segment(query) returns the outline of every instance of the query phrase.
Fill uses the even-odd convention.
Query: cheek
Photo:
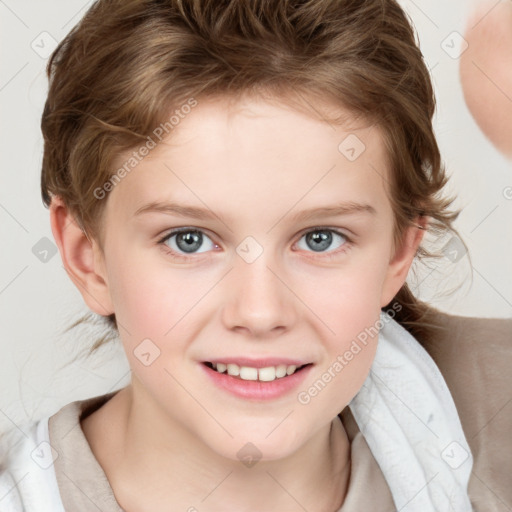
[[[360,389],[366,379],[375,356],[378,340],[380,312],[377,302],[373,312],[367,308],[364,303],[356,299],[351,305],[341,305],[337,315],[332,315],[328,320],[329,326],[335,333],[325,332],[323,337],[326,353],[316,372],[303,388],[297,397],[300,404],[308,405],[305,410],[311,414],[318,414],[322,411],[331,417],[337,415],[352,399]]]
[[[363,259],[357,259],[349,265],[342,266],[338,269],[331,269],[327,272],[310,277],[309,283],[314,283],[314,287],[304,281],[303,297],[308,297],[308,302],[315,311],[331,325],[333,330],[344,338],[356,334],[358,329],[367,325],[379,316],[380,306],[380,301],[386,270],[385,265],[377,258],[367,258]]]
[[[135,254],[131,257],[113,258],[118,263],[110,266],[109,273],[109,285],[116,316],[121,325],[125,327],[125,337],[131,339],[132,344],[145,338],[156,339],[164,339],[169,331],[174,329],[175,325],[180,326],[180,319],[185,319],[208,289],[208,282],[200,273],[174,268],[164,265],[153,258],[145,257],[141,254]]]
[[[355,394],[359,390],[367,375],[374,358],[378,339],[380,311],[379,301],[373,296],[362,294],[354,294],[351,301],[346,304],[341,304],[337,314],[332,315],[333,322],[331,326],[335,333],[327,347],[329,354],[327,368],[330,374],[335,374],[338,385],[338,391],[344,399],[343,404],[347,403]]]
[[[329,413],[335,415],[345,407],[360,389],[367,376],[375,355],[378,339],[380,312],[380,294],[385,271],[385,267],[378,258],[371,261],[367,259],[333,272],[317,274],[315,279],[307,280],[316,284],[308,289],[306,280],[301,295],[308,298],[307,305],[320,320],[322,325],[317,335],[322,338],[326,353],[321,365],[314,377],[303,389],[303,395],[298,397],[301,404],[314,403],[313,408],[308,410],[314,410],[322,404],[329,409]]]
[[[201,297],[205,295],[211,286],[205,276],[197,275],[193,272],[170,268],[149,259],[145,260],[141,257],[121,259],[109,274],[112,298],[118,323],[123,346],[130,365],[136,377],[150,389],[161,390],[165,389],[168,396],[175,396],[183,391],[169,376],[169,370],[173,375],[176,368],[183,370],[185,364],[189,364],[185,359],[186,349],[193,335],[194,323],[198,317],[193,315],[199,309]]]

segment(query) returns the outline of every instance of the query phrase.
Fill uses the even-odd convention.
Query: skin
[[[161,145],[157,147],[109,193],[104,218],[104,246],[87,239],[58,197],[51,205],[51,225],[65,267],[90,309],[104,316],[115,311],[120,327],[120,335],[132,372],[132,382],[81,423],[93,453],[105,471],[119,503],[128,512],[181,510],[220,511],[229,508],[248,512],[266,510],[330,512],[343,504],[350,474],[350,444],[338,415],[362,386],[374,358],[378,340],[375,336],[307,406],[298,402],[297,393],[308,388],[345,352],[359,333],[377,323],[381,307],[387,305],[404,283],[424,231],[410,227],[400,247],[392,247],[393,212],[385,191],[387,175],[382,137],[376,126],[347,130],[280,103],[247,98],[234,105],[217,100],[202,100]],[[296,357],[316,363],[305,384],[285,397],[265,402],[238,399],[210,384],[199,362],[227,355]],[[203,245],[184,262],[156,242],[177,227],[190,227],[204,231]],[[135,211],[153,200],[171,201],[208,208],[224,219],[202,220],[160,213],[148,213],[133,217]],[[356,213],[297,222],[291,217],[301,210],[335,204],[344,200],[371,204],[378,214]],[[330,246],[317,253],[303,234],[318,226],[341,230],[353,241],[334,235]],[[367,149],[352,163],[337,148],[349,133],[356,133]],[[134,356],[134,349],[147,337],[160,349],[160,355],[147,367]],[[263,247],[263,253],[250,264],[238,255],[235,248],[249,235]],[[241,463],[236,453],[249,441],[261,451],[261,459],[251,468]],[[179,252],[175,236],[167,242],[167,248]]]
[[[472,115],[482,131],[498,150],[510,159],[512,154],[512,0],[506,0],[499,3],[492,1],[483,1],[472,13],[467,23],[464,36],[470,46],[460,57],[460,75],[465,101]]]

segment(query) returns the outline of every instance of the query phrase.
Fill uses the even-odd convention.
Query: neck
[[[102,407],[83,420],[82,428],[93,453],[105,472],[119,504],[127,512],[177,510],[218,512],[226,510],[226,502],[232,510],[248,512],[266,510],[332,512],[342,506],[347,490],[350,468],[350,443],[340,419],[336,417],[331,424],[321,429],[301,448],[286,458],[275,460],[259,460],[253,465],[245,465],[219,455],[180,425],[175,424],[161,412],[154,410],[155,404],[137,393],[131,385],[120,391]]]

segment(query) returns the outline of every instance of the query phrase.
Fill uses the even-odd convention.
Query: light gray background
[[[0,272],[1,351],[0,382],[0,430],[51,414],[67,403],[120,388],[129,382],[130,373],[124,354],[118,344],[107,347],[92,358],[68,364],[80,349],[92,344],[96,332],[82,329],[61,336],[61,331],[86,309],[81,296],[65,272],[58,253],[43,262],[32,251],[44,236],[53,242],[48,211],[43,207],[39,190],[42,141],[39,125],[47,87],[45,78],[46,52],[52,49],[52,38],[60,41],[80,18],[91,3],[80,0],[23,1],[0,0],[0,52],[1,65],[0,88],[2,157],[0,199],[0,227],[3,244]],[[493,317],[512,317],[512,239],[510,225],[512,217],[512,200],[505,198],[504,190],[512,185],[512,162],[499,154],[481,133],[465,106],[458,76],[458,60],[443,50],[443,41],[457,41],[453,32],[463,33],[470,3],[466,0],[403,0],[402,4],[413,20],[418,32],[421,48],[432,72],[438,103],[435,126],[443,157],[451,178],[447,191],[459,193],[456,206],[464,209],[455,225],[470,248],[473,267],[473,282],[467,255],[454,264],[448,257],[424,272],[418,269],[416,280],[411,272],[409,282],[418,295],[443,311],[466,316]],[[458,286],[462,282],[463,286],[455,293],[444,297],[434,297]]]

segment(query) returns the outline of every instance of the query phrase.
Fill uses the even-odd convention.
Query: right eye
[[[195,228],[180,228],[172,231],[159,240],[158,243],[163,245],[165,250],[173,257],[191,259],[189,255],[202,253],[217,247],[205,233]],[[210,241],[211,247],[204,250],[200,250],[205,238]]]

